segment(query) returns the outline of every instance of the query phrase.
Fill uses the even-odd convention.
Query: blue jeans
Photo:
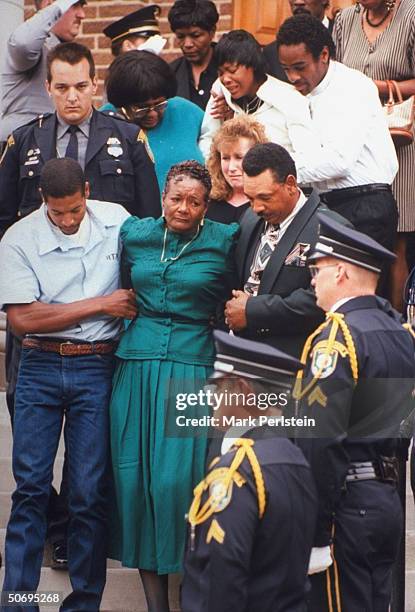
[[[4,591],[36,591],[39,583],[47,525],[46,518],[55,458],[64,419],[68,474],[69,519],[68,536],[68,567],[73,591],[62,604],[61,611],[98,611],[106,576],[107,514],[109,475],[109,440],[108,411],[114,362],[113,355],[64,356],[35,349],[23,349],[16,391],[13,444],[13,471],[16,483],[11,512],[6,534]],[[38,612],[38,606],[4,607],[11,612]]]

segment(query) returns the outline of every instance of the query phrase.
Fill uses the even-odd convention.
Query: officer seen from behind
[[[287,439],[279,436],[275,426],[256,427],[258,416],[282,414],[278,408],[259,409],[251,398],[261,394],[289,395],[294,375],[300,365],[298,360],[269,346],[215,331],[217,355],[214,377],[209,381],[215,384],[215,392],[236,399],[223,399],[212,413],[219,422],[218,427],[228,430],[222,443],[222,456],[212,461],[206,476],[194,490],[194,499],[188,514],[190,527],[186,553],[181,605],[182,612],[223,612],[231,610],[249,612],[305,611],[306,576],[316,519],[316,493],[310,469],[301,452]],[[234,416],[239,424],[254,419],[254,425],[229,427],[225,418]]]
[[[397,452],[400,422],[410,413],[415,374],[414,337],[400,322],[400,315],[385,301],[375,295],[382,264],[391,262],[395,256],[368,236],[343,226],[321,214],[318,241],[308,260],[318,305],[326,312],[326,320],[308,339],[303,349],[304,376],[298,375],[294,395],[300,402],[301,414],[316,419],[315,433],[306,440],[302,433],[298,442],[310,464],[318,487],[319,509],[316,532],[309,570],[312,586],[309,611],[313,612],[344,611],[389,612],[392,567],[398,553],[402,529],[402,510],[397,491]]]

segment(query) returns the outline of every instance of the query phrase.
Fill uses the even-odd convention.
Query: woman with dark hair
[[[209,101],[203,121],[201,139],[199,143],[205,157],[208,157],[213,134],[219,129],[222,121],[210,115],[216,96],[223,96],[230,109],[236,114],[247,113],[264,125],[268,139],[284,147],[292,154],[312,155],[316,145],[316,137],[312,132],[308,101],[298,93],[293,86],[266,74],[266,62],[260,45],[251,34],[243,30],[235,30],[223,35],[216,47],[215,54],[217,60],[219,78],[212,87],[213,93]]]
[[[208,171],[196,161],[187,161],[173,166],[168,174],[162,198],[164,214],[159,220],[130,217],[120,229],[123,246],[138,304],[139,315],[130,325],[122,337],[116,354],[119,360],[115,375],[110,409],[112,458],[118,515],[118,528],[115,533],[111,556],[122,561],[123,566],[139,568],[150,612],[165,612],[169,610],[167,591],[167,574],[181,572],[186,528],[184,517],[190,505],[193,489],[203,476],[207,439],[198,428],[182,428],[176,425],[178,415],[192,416],[191,404],[178,406],[177,401],[188,393],[201,389],[213,365],[214,355],[211,320],[220,304],[230,296],[234,274],[233,249],[238,226],[220,224],[204,219],[212,183]],[[208,410],[206,406],[197,408],[199,416]]]
[[[168,170],[174,164],[191,158],[203,162],[203,157],[198,145],[203,113],[196,105],[189,101],[175,96],[177,87],[174,73],[168,64],[155,54],[145,51],[130,51],[117,57],[110,66],[106,82],[107,98],[111,105],[105,105],[101,110],[118,110],[130,121],[138,125],[145,131],[155,162],[155,169],[161,192],[162,191]]]
[[[263,125],[246,115],[239,115],[225,122],[214,136],[207,165],[212,181],[212,192],[207,217],[215,221],[223,223],[237,222],[248,207],[249,203],[243,189],[243,178],[242,161],[248,150],[258,143],[268,142]]]

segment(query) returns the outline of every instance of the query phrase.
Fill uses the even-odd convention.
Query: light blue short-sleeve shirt
[[[0,307],[11,304],[27,304],[37,301],[49,304],[66,304],[81,300],[110,294],[120,287],[120,262],[121,252],[120,227],[130,215],[123,207],[115,203],[87,200],[88,229],[89,237],[83,246],[70,240],[53,226],[47,217],[45,205],[13,225],[5,234],[0,243]],[[117,337],[123,323],[118,319],[109,316],[97,315],[69,329],[44,335],[90,341],[97,341]]]

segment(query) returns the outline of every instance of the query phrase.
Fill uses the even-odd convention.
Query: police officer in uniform
[[[253,394],[257,397],[266,390],[277,395],[282,406],[290,392],[294,374],[300,365],[298,360],[272,347],[217,331],[215,335],[217,358],[213,380],[217,393],[237,393],[240,400],[222,400],[213,412],[223,428],[229,427],[225,417],[234,416],[236,425],[226,433],[222,443],[222,455],[213,461],[205,478],[194,490],[194,498],[188,516],[190,526],[186,553],[181,605],[182,612],[223,612],[233,610],[252,612],[305,611],[306,577],[316,518],[316,501],[315,488],[309,467],[300,450],[284,437],[278,437],[274,427],[257,427],[258,417],[272,414],[272,408],[260,409],[248,399]]]
[[[11,133],[0,164],[0,235],[20,216],[24,216],[40,206],[41,200],[38,188],[40,173],[46,161],[56,157],[71,157],[81,164],[91,188],[91,197],[96,200],[111,201],[121,204],[132,214],[142,217],[152,216],[158,217],[161,211],[158,184],[144,135],[136,126],[115,117],[99,113],[93,107],[93,97],[96,92],[95,66],[90,51],[85,47],[74,42],[58,44],[48,55],[47,89],[54,102],[56,112],[39,118]]]
[[[308,260],[318,305],[326,312],[326,320],[307,340],[302,355],[305,371],[299,373],[294,391],[302,414],[316,419],[316,430],[312,437],[300,437],[298,443],[309,461],[315,477],[319,496],[319,508],[316,532],[309,570],[312,586],[309,607],[311,612],[342,611],[388,612],[390,602],[392,567],[398,553],[402,527],[402,509],[397,491],[397,450],[400,424],[411,410],[411,394],[415,378],[414,335],[402,326],[398,313],[385,301],[375,295],[382,264],[391,262],[395,256],[368,236],[340,225],[326,216],[321,215],[318,241]]]
[[[115,56],[128,51],[137,49],[150,38],[154,36],[160,35],[160,29],[158,21],[158,17],[160,13],[160,7],[157,5],[148,5],[133,12],[112,23],[103,30],[104,35],[108,37],[111,41],[111,53]]]

